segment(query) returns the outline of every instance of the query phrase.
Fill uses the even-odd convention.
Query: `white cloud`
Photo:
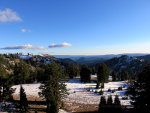
[[[38,47],[28,44],[29,45],[24,45],[12,46],[1,48],[2,49],[9,49],[7,50],[12,49],[44,49],[46,48],[42,46],[38,46]]]
[[[64,42],[65,43],[57,44],[53,43],[49,45],[49,48],[55,48],[64,47],[68,47],[73,46],[71,44]]]
[[[7,8],[3,10],[0,10],[0,22],[7,22],[18,21],[22,21],[22,20],[18,15],[17,13],[8,8]]]
[[[19,30],[24,33],[28,32],[32,32],[30,31],[32,30],[26,29],[22,28],[24,29]]]

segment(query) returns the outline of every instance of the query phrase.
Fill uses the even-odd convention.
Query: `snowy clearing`
[[[33,96],[34,97],[38,97],[39,98],[38,92],[40,92],[40,89],[39,88],[41,84],[39,83],[35,84],[23,84],[22,86],[24,89],[26,93],[27,97]],[[15,88],[16,89],[14,95],[19,95],[20,89],[20,85],[16,85],[11,88]],[[60,113],[70,113],[65,111],[65,110],[60,109],[59,112]]]
[[[65,83],[66,84],[69,95],[68,96],[64,101],[67,102],[72,103],[89,104],[99,104],[100,100],[100,95],[99,93],[100,89],[95,89],[96,85],[96,83],[82,83],[81,84],[80,79],[76,78],[77,79],[72,79]],[[125,93],[128,86],[126,82],[122,81],[116,81],[118,82],[113,82],[105,83],[105,88],[103,89],[104,93],[104,96],[106,96],[106,99],[111,94],[114,99],[115,95],[118,95],[120,99],[122,105],[130,106],[130,99],[122,99],[122,97],[125,97]],[[30,96],[39,97],[38,92],[40,92],[39,85],[40,87],[40,83],[36,83],[38,84],[24,84],[22,85],[25,90],[27,96]],[[16,85],[11,88],[16,88],[15,95],[18,95],[20,90],[20,85]],[[108,92],[108,89],[115,90],[115,92],[114,93],[110,92]],[[60,113],[68,113],[63,110],[60,110]],[[118,87],[123,87],[121,91],[118,91]]]
[[[24,84],[22,85],[25,91],[27,96],[30,96],[39,97],[38,92],[40,92],[40,89],[39,88],[41,84],[39,83],[35,84]],[[16,85],[11,88],[15,88],[16,89],[14,95],[18,95],[20,92],[20,85]]]
[[[100,94],[98,92],[101,90],[99,89],[95,89],[96,85],[96,83],[81,83],[79,79],[71,79],[70,81],[66,83],[69,94],[67,98],[66,97],[65,101],[70,102],[76,103],[89,104],[99,104],[100,100]],[[126,85],[128,84],[122,81],[116,81],[118,82],[113,82],[105,83],[105,88],[103,89],[104,93],[104,97],[105,95],[106,97],[110,95],[112,95],[113,99],[115,96],[116,95],[118,95],[121,101],[121,104],[124,105],[130,105],[130,101],[129,99],[125,100],[124,100],[121,98],[125,96],[126,89],[128,85]],[[108,92],[108,89],[115,90],[117,90],[114,93]],[[124,87],[122,91],[117,91],[118,89],[118,87]],[[88,90],[90,89],[90,91],[86,91]],[[97,93],[94,92],[97,91]]]

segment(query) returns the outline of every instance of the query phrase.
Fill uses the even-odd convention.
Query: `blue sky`
[[[150,53],[150,0],[0,0],[0,53],[17,52],[21,52],[26,53],[28,52],[36,54],[44,54],[48,53],[54,55],[94,55],[109,54],[132,53]]]

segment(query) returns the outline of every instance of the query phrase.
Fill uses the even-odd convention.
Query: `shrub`
[[[123,85],[123,88],[126,88],[126,85]]]
[[[110,92],[115,93],[116,90],[113,90]]]
[[[122,87],[118,87],[118,91],[121,91],[122,89]]]
[[[97,90],[95,90],[94,93],[97,93]]]
[[[90,89],[91,88],[86,88],[86,92],[87,90],[89,93]]]
[[[101,88],[104,88],[104,83],[102,83],[101,86]]]
[[[117,105],[121,105],[120,102],[119,97],[120,96],[116,95],[114,100],[114,104]]]
[[[122,97],[122,100],[127,100],[128,98],[129,97],[126,96]]]
[[[61,102],[61,106],[60,109],[64,109],[64,102]]]
[[[109,87],[108,92],[111,92],[111,89]]]
[[[101,89],[99,93],[101,95],[103,95],[104,93]]]

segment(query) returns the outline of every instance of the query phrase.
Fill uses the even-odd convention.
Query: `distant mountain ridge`
[[[104,62],[110,69],[111,72],[113,72],[113,71],[117,73],[118,76],[120,74],[124,71],[126,71],[128,74],[129,75],[135,76],[142,71],[145,66],[146,66],[147,62],[141,57],[142,58],[129,56],[125,55],[122,55],[124,56],[116,57],[115,57]]]
[[[48,64],[54,61],[59,63],[63,66],[67,66],[67,65],[72,63],[87,64],[90,66],[96,66],[96,64],[105,63],[110,68],[110,72],[114,71],[118,73],[118,74],[125,70],[132,75],[136,75],[138,73],[144,68],[146,64],[150,63],[150,53],[149,55],[145,55],[141,56],[143,54],[135,54],[123,55],[122,54],[116,55],[105,55],[87,56],[76,56],[76,61],[70,58],[64,58],[66,57],[60,58],[56,58],[55,56],[49,55],[35,55],[27,54],[29,55],[24,55],[18,54],[16,58],[18,58],[18,57],[26,61],[27,63],[32,65],[33,66],[39,66],[43,64]],[[8,61],[11,62],[13,65],[14,63],[14,61]],[[7,58],[8,60],[7,55],[3,55]],[[13,57],[15,56],[11,55],[9,55]],[[7,64],[9,63],[4,63]]]
[[[98,63],[102,63],[106,61],[115,57],[122,57],[120,56],[125,55],[140,58],[138,59],[143,59],[147,61],[148,62],[150,62],[150,55],[146,54],[136,53],[128,53],[124,54],[116,54],[100,55],[50,55],[46,54],[44,55],[33,55],[29,54],[29,55],[18,54],[18,55],[21,59],[28,60],[30,58],[34,57],[35,60],[35,56],[37,59],[37,56],[38,56],[38,60],[42,59],[41,61],[45,63],[46,64],[50,63],[52,61],[57,61],[64,62],[66,65],[67,61],[68,63],[75,62],[79,63],[80,64],[86,64],[90,66],[92,66]]]
[[[136,58],[143,59],[147,62],[150,63],[150,53],[149,55],[139,56]]]
[[[69,58],[80,64],[84,64],[91,65],[91,66],[96,64],[99,63],[105,62],[105,61],[115,57],[119,57],[123,55],[134,56],[138,57],[136,56],[143,56],[148,54],[144,53],[146,54],[140,53],[126,53],[124,54],[115,54],[101,55],[53,55],[57,58]]]

